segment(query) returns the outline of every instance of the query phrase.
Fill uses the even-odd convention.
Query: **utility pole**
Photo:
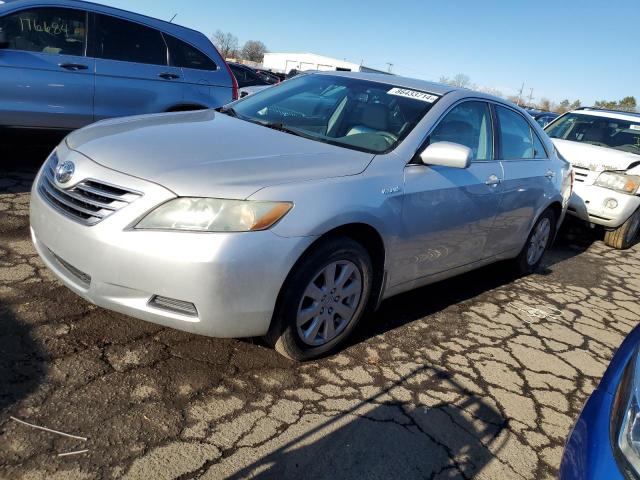
[[[533,92],[534,89],[532,88],[531,87],[530,92],[528,106],[530,107],[532,106]]]
[[[388,63],[386,63],[388,66],[388,73],[391,73],[392,71],[393,63],[386,62]]]
[[[519,91],[518,99],[517,104],[519,107],[521,101],[522,95],[524,88],[524,81],[521,88]]]

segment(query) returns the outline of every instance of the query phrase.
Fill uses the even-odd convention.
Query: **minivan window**
[[[493,159],[493,144],[492,121],[488,103],[476,101],[468,101],[455,106],[438,124],[428,139],[431,144],[444,141],[464,145],[472,150],[472,160],[486,161]]]
[[[167,65],[167,48],[161,33],[155,29],[107,15],[97,14],[96,19],[96,57],[105,59],[147,64]]]
[[[182,41],[168,34],[163,34],[169,49],[170,65],[177,67],[213,71],[218,69],[216,63],[203,53]]]
[[[405,138],[438,100],[439,96],[427,92],[398,87],[392,84],[380,83],[353,78],[320,74],[306,74],[289,80],[250,96],[233,104],[233,109],[225,110],[241,119],[318,141],[365,152],[380,153],[391,151]]]
[[[85,11],[63,8],[34,8],[10,14],[0,19],[0,29],[6,32],[10,49],[32,52],[79,56],[85,56],[86,34],[86,21],[87,15]]]
[[[640,118],[636,121],[624,120],[593,115],[570,113],[564,116],[546,128],[546,132],[550,137],[615,149],[640,155]]]
[[[521,115],[510,109],[496,105],[496,110],[500,128],[500,141],[502,152],[502,159],[508,160],[515,159],[532,159],[536,158],[536,150],[534,146],[534,141],[535,135],[529,123]]]

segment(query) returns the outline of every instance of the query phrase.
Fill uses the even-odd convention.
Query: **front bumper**
[[[568,213],[590,223],[601,225],[611,228],[616,228],[623,224],[640,206],[640,197],[621,193],[605,188],[599,186],[576,183],[574,189],[569,206]],[[605,206],[606,201],[613,198],[617,203],[617,207],[612,209]]]
[[[610,420],[614,397],[605,390],[597,389],[588,400],[570,435],[565,447],[559,474],[559,480],[626,480],[618,466],[612,449],[610,433]]]
[[[176,195],[160,186],[107,169],[74,152],[65,152],[65,159],[73,158],[78,173],[90,171],[90,176],[117,185],[125,186],[144,193],[142,197],[94,226],[85,226],[61,214],[43,199],[37,187],[41,174],[36,178],[31,199],[31,234],[37,251],[45,263],[66,286],[87,300],[99,306],[144,320],[189,332],[211,336],[232,338],[264,335],[268,330],[279,291],[289,272],[302,253],[314,241],[313,237],[285,238],[268,231],[244,233],[200,233],[135,231],[129,226],[151,209]],[[194,304],[197,316],[185,315],[149,304],[156,295]]]

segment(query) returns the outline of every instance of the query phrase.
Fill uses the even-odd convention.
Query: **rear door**
[[[7,34],[10,45],[8,49],[0,49],[0,125],[70,129],[80,128],[93,120],[94,71],[94,60],[86,56],[87,38],[87,12],[83,10],[53,7],[23,9],[0,18],[0,26]]]
[[[171,35],[163,33],[164,38],[169,49],[169,60],[171,66],[182,69],[183,75],[179,80],[184,86],[184,105],[200,105],[211,108],[216,108],[224,105],[232,101],[232,90],[230,86],[229,72],[224,65],[218,63],[194,46]]]
[[[183,104],[182,69],[169,65],[168,48],[160,31],[141,24],[104,14],[94,14],[95,20],[94,46],[96,59],[95,112],[95,119],[161,112]]]
[[[499,157],[503,166],[504,174],[502,189],[502,200],[489,244],[494,255],[511,250],[522,248],[525,242],[537,214],[548,200],[554,189],[553,182],[555,174],[548,153],[527,119],[515,110],[498,104],[494,105],[497,131]]]
[[[502,171],[501,163],[493,158],[493,124],[489,106],[486,102],[473,100],[460,103],[452,108],[434,129],[428,140],[429,144],[444,141],[469,146],[473,154],[471,166],[466,169],[438,166],[408,165],[405,170],[405,194],[402,217],[404,236],[402,251],[406,257],[399,261],[406,266],[399,274],[405,278],[392,279],[393,283],[400,283],[476,262],[488,256],[485,247],[492,231],[495,216],[500,203]]]

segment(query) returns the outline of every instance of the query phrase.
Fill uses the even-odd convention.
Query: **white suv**
[[[630,248],[637,236],[640,226],[640,197],[638,193],[640,185],[640,114],[589,108],[583,108],[565,114],[546,127],[546,131],[552,139],[558,150],[573,166],[575,174],[575,185],[568,212],[590,223],[605,226],[605,244],[618,249]]]

